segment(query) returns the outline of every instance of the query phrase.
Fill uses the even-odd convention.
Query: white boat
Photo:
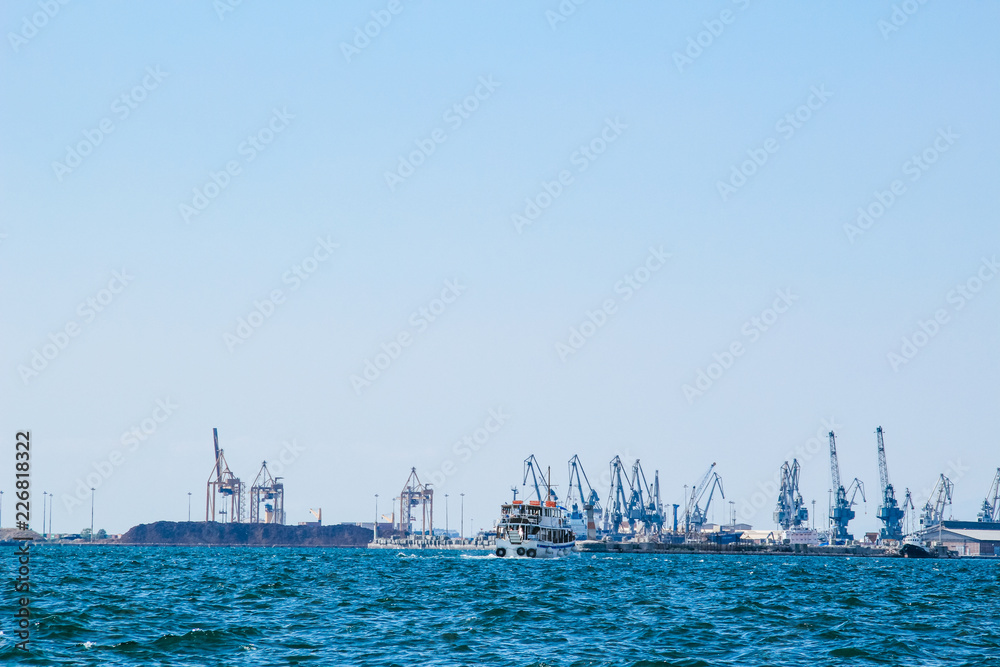
[[[501,517],[496,530],[496,545],[495,552],[498,557],[531,558],[555,558],[565,556],[572,552],[575,544],[575,535],[565,514],[566,510],[554,501],[541,502],[534,499],[527,502],[515,500],[501,505]]]

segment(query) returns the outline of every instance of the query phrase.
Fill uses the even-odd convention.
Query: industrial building
[[[938,525],[924,532],[924,539],[941,544],[959,556],[1000,556],[1000,523],[956,521],[945,520]]]

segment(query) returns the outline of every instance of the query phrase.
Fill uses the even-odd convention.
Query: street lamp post
[[[189,492],[187,494],[189,498],[188,518],[188,522],[192,521],[191,520],[191,500],[192,494],[193,493]]]
[[[90,541],[92,542],[94,539],[94,504],[95,488],[91,487],[92,495],[92,503],[91,522],[91,526]]]
[[[461,504],[460,527],[460,537],[464,542],[464,493],[461,493]]]

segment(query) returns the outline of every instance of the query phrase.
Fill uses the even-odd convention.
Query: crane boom
[[[878,426],[876,430],[877,437],[878,457],[880,480],[881,487],[883,491],[884,498],[886,490],[892,491],[892,487],[889,478],[886,459],[882,427]]]
[[[217,428],[213,428],[213,432],[215,456],[217,478],[217,482],[222,483],[222,466],[220,460],[220,452]]]
[[[831,465],[832,487],[835,493],[842,487],[840,475],[839,463],[836,448],[835,435],[833,431],[829,431],[830,455]]]

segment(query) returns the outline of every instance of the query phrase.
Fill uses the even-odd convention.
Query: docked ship
[[[525,501],[514,500],[501,506],[501,517],[496,528],[496,545],[495,552],[498,557],[533,558],[555,558],[565,556],[572,552],[575,542],[575,535],[565,514],[566,509],[560,506],[553,499],[543,502],[536,500]]]

